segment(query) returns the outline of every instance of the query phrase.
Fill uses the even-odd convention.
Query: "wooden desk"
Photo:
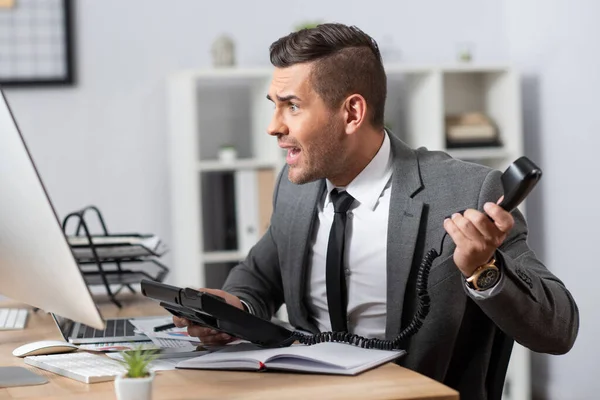
[[[459,399],[458,393],[437,382],[412,371],[391,363],[353,377],[270,372],[266,373],[219,371],[183,370],[158,372],[154,382],[153,399],[304,399],[423,399],[452,400]],[[15,399],[115,399],[113,382],[86,384],[26,365],[22,359],[12,356],[12,350],[25,343],[45,339],[62,339],[49,314],[39,311],[30,313],[26,328],[20,331],[0,332],[0,366],[23,366],[48,378],[50,383],[37,386],[14,387],[0,389],[0,400]],[[122,297],[124,308],[119,310],[107,300],[99,299],[99,305],[104,317],[156,315],[167,314],[157,304],[139,296]],[[4,302],[1,306],[20,306]]]

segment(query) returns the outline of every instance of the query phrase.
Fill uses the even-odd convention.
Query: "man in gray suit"
[[[270,48],[274,74],[267,98],[276,105],[268,131],[287,152],[286,165],[278,179],[273,198],[273,213],[268,231],[252,249],[245,261],[232,270],[222,290],[207,290],[225,298],[227,302],[268,320],[284,302],[292,325],[309,332],[346,331],[366,337],[394,339],[410,321],[417,307],[416,278],[420,261],[430,248],[438,248],[446,231],[450,237],[432,267],[429,279],[431,310],[421,329],[404,343],[408,353],[399,363],[458,389],[463,399],[487,399],[485,381],[490,368],[493,341],[500,331],[534,351],[561,355],[571,349],[580,324],[577,306],[564,284],[547,269],[527,246],[527,226],[520,211],[507,212],[496,204],[503,194],[499,171],[456,160],[441,152],[409,148],[383,126],[387,80],[376,43],[359,29],[339,24],[326,24],[293,33],[274,42]],[[232,340],[225,334],[191,324],[187,330],[208,344]],[[189,325],[186,320],[175,318],[177,326]]]

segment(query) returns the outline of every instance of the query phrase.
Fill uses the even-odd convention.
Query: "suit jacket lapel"
[[[417,240],[423,207],[423,203],[412,198],[422,187],[417,158],[415,152],[390,133],[391,146],[394,161],[388,225],[387,252],[387,305],[386,338],[393,339],[401,330],[402,311],[405,307],[404,298],[411,268]]]
[[[290,315],[290,319],[297,317],[296,325],[304,327],[311,330],[318,330],[308,319],[308,314],[304,300],[304,295],[306,288],[306,268],[308,261],[309,247],[311,244],[311,235],[316,217],[317,205],[321,198],[325,185],[324,179],[315,182],[307,184],[308,188],[303,192],[303,196],[297,198],[294,208],[292,222],[292,226],[287,246],[288,252],[288,265],[290,265],[291,282],[293,282],[290,292],[290,303],[299,306],[291,308],[299,311],[299,315]]]

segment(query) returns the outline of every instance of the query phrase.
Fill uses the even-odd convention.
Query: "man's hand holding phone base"
[[[224,345],[237,339],[225,333],[220,332],[212,328],[204,327],[193,323],[187,319],[174,316],[173,319],[174,324],[178,327],[187,327],[190,336],[199,338],[203,345],[211,346],[216,345]],[[244,310],[242,303],[238,297],[224,291],[216,289],[207,289],[206,288],[197,290],[204,292],[223,298],[227,303],[236,307],[242,310]]]

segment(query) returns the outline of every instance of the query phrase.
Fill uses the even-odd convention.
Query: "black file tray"
[[[94,206],[89,206],[69,214],[62,221],[62,228],[85,280],[88,286],[103,285],[112,302],[120,308],[123,307],[116,297],[125,286],[134,294],[136,290],[130,285],[139,283],[144,279],[149,279],[153,281],[162,282],[170,270],[158,260],[166,251],[165,247],[151,235],[144,235],[136,233],[128,234],[109,234],[103,217],[99,209]],[[159,268],[154,276],[143,270],[135,270],[125,269],[124,264],[132,264],[151,263]],[[98,234],[91,234],[89,220],[85,220],[89,212],[93,212],[97,218],[102,232]],[[76,228],[73,234],[69,234],[67,228],[70,220],[75,220]],[[110,285],[121,285],[114,293],[111,289]]]

